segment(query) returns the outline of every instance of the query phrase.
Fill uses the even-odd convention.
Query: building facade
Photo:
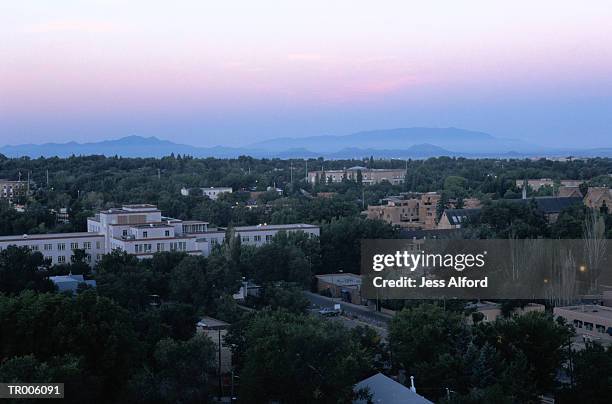
[[[415,194],[405,199],[397,197],[386,198],[387,205],[370,205],[365,213],[369,219],[376,219],[385,221],[393,225],[397,225],[403,228],[422,229],[432,229],[436,228],[436,211],[441,195],[435,192],[430,192],[421,194]]]
[[[27,192],[28,185],[27,181],[15,181],[4,179],[0,179],[0,198],[12,200],[19,197],[25,196]]]
[[[573,324],[577,335],[582,335],[584,340],[597,341],[604,343],[612,343],[612,308],[598,305],[575,305],[577,306],[554,307],[554,317],[560,316],[564,318],[568,323]]]
[[[339,183],[345,180],[358,181],[359,173],[361,174],[361,180],[362,184],[367,185],[377,184],[386,181],[394,185],[398,185],[404,182],[406,173],[406,169],[372,169],[356,166],[347,169],[337,170],[326,170],[312,171],[308,172],[308,181],[313,184],[318,182],[323,183]]]
[[[201,192],[202,196],[206,196],[212,200],[217,200],[220,194],[227,193],[232,193],[233,189],[230,187],[211,187],[207,188],[198,188]],[[181,188],[181,195],[185,196],[189,196],[192,190],[185,188]]]
[[[208,255],[214,245],[224,243],[227,228],[218,228],[210,229],[206,221],[184,221],[163,216],[160,210],[155,205],[139,204],[104,210],[87,220],[87,232],[44,234],[0,237],[0,250],[12,245],[29,247],[32,251],[39,251],[54,264],[69,263],[75,249],[83,249],[87,255],[87,259],[93,266],[103,254],[118,250],[123,251],[141,258],[150,258],[157,252],[176,251],[194,255]],[[260,246],[270,242],[279,231],[292,232],[301,231],[312,237],[318,237],[320,233],[318,226],[303,224],[268,225],[263,224],[256,226],[243,226],[234,228],[234,234],[240,237],[243,244]]]

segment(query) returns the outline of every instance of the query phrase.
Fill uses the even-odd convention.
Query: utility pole
[[[49,186],[49,171],[47,168],[46,173],[46,185],[48,189]]]
[[[291,160],[290,165],[290,182],[293,183],[293,163]]]
[[[28,170],[27,183],[27,195],[29,195],[30,191],[30,170]]]
[[[307,183],[308,181],[308,159],[306,159],[305,162],[305,179]]]

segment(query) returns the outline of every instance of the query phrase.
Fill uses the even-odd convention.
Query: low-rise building
[[[49,280],[54,283],[57,287],[59,292],[68,292],[75,293],[78,289],[79,285],[83,284],[87,286],[95,288],[96,286],[96,280],[85,280],[83,275],[76,275],[70,274],[66,275],[55,276],[49,277]]]
[[[411,378],[411,387],[407,387],[400,383],[380,373],[378,373],[370,377],[361,381],[355,385],[353,390],[356,394],[360,391],[367,390],[371,397],[370,399],[357,399],[352,402],[355,404],[377,403],[392,404],[433,404],[433,402],[418,394],[417,393],[413,378]]]
[[[503,317],[502,310],[502,304],[488,301],[479,302],[466,304],[466,309],[470,309],[473,312],[482,314],[482,322],[493,322]],[[545,312],[545,305],[534,303],[529,303],[521,307],[515,307],[510,314],[512,316],[520,316],[530,312]],[[472,322],[472,318],[468,317],[468,322]]]
[[[325,293],[335,298],[341,298],[345,301],[355,304],[362,304],[361,289],[362,279],[360,275],[349,273],[338,273],[332,274],[316,275],[317,281],[317,290],[319,294]]]
[[[25,196],[27,191],[28,185],[27,181],[23,181],[19,180],[15,181],[6,179],[0,179],[0,198],[12,200],[19,197]]]
[[[526,204],[531,203],[532,200],[535,201],[536,207],[546,218],[549,223],[555,223],[560,212],[565,209],[573,205],[581,204],[582,199],[578,197],[534,197],[536,198],[512,199],[505,200],[513,203]]]
[[[225,343],[225,337],[229,331],[230,324],[220,320],[210,317],[203,317],[196,325],[196,332],[203,334],[212,340],[216,348],[216,352],[215,359],[217,363],[219,373],[224,374],[232,371],[232,354],[230,345]]]
[[[406,169],[374,169],[358,166],[346,169],[336,170],[321,170],[308,172],[308,181],[313,184],[318,183],[339,183],[346,180],[354,181],[358,181],[359,176],[361,176],[361,182],[365,185],[377,184],[386,181],[394,185],[398,185],[404,182],[406,173]]]
[[[209,187],[207,188],[197,188],[202,196],[206,196],[212,200],[217,200],[220,194],[227,193],[232,193],[233,189],[230,187]],[[185,196],[189,196],[193,189],[181,188],[181,195]]]
[[[604,211],[611,212],[610,208],[612,207],[612,189],[605,187],[589,187],[583,201],[585,206],[589,208]]]
[[[517,188],[522,189],[526,181],[529,187],[535,191],[537,191],[541,188],[547,186],[553,187],[555,184],[555,180],[548,178],[542,178],[538,179],[517,179],[516,184]],[[577,187],[585,181],[581,180],[577,180],[565,179],[559,181],[560,186],[564,186]]]
[[[560,197],[575,197],[582,198],[583,196],[579,186],[560,186],[557,192],[557,196]]]
[[[456,229],[461,228],[462,223],[466,223],[470,221],[479,217],[481,210],[480,208],[475,208],[473,209],[445,209],[439,221],[437,228],[440,229]]]
[[[576,306],[555,307],[553,312],[555,317],[559,316],[563,317],[566,321],[574,326],[577,335],[582,335],[585,340],[594,341],[598,341],[604,343],[612,343],[612,308],[599,305],[574,305]]]

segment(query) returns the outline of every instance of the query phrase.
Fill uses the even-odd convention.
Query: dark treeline
[[[364,206],[377,203],[386,196],[408,191],[445,191],[445,197],[479,197],[485,199],[514,198],[521,196],[514,181],[525,178],[580,179],[591,185],[609,184],[611,180],[612,160],[600,158],[576,161],[471,159],[442,157],[423,160],[343,160],[325,161],[321,159],[295,160],[241,158],[233,159],[197,159],[186,156],[170,156],[159,159],[92,156],[66,158],[10,159],[0,156],[0,178],[25,180],[30,173],[32,196],[16,201],[25,205],[26,214],[15,213],[4,203],[0,203],[0,235],[62,231],[81,231],[85,229],[86,218],[100,209],[127,203],[150,203],[158,205],[165,215],[182,219],[202,219],[221,226],[297,222],[323,223],[342,217],[357,217]],[[339,169],[358,165],[375,168],[407,168],[405,184],[395,186],[386,183],[365,187],[352,180],[337,184],[310,184],[305,181],[307,163],[309,169]],[[230,186],[236,192],[213,201],[201,196],[180,197],[180,188]],[[48,209],[68,208],[71,224],[59,224]],[[302,192],[335,192],[332,198],[309,200]],[[250,190],[260,191],[257,206],[246,207]],[[268,186],[283,189],[282,195],[268,190]]]

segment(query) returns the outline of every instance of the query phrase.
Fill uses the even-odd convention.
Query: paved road
[[[349,303],[341,301],[339,298],[331,298],[323,296],[311,292],[303,291],[304,295],[309,299],[310,303],[318,307],[326,307],[333,308],[335,304],[340,304],[342,311],[346,314],[369,324],[383,328],[387,328],[392,316],[388,314],[374,311],[368,307]]]

